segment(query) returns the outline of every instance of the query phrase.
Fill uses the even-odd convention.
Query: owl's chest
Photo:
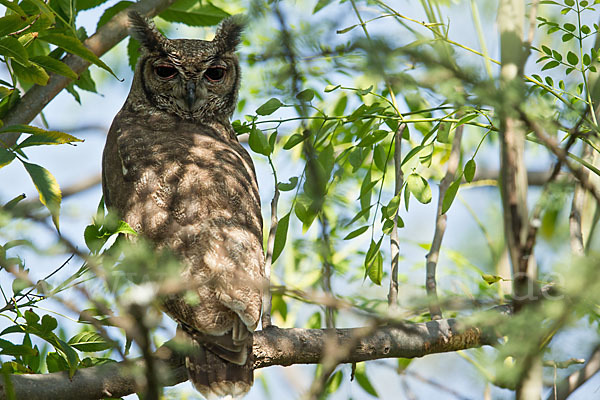
[[[178,133],[170,137],[145,131],[144,135],[133,133],[121,135],[116,142],[123,183],[121,201],[117,206],[124,215],[147,216],[166,215],[181,226],[201,219],[214,218],[237,219],[236,215],[243,209],[242,198],[254,197],[255,189],[254,176],[236,147],[207,135]]]

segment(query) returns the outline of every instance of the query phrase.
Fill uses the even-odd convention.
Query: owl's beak
[[[196,100],[196,85],[194,81],[188,81],[186,85],[186,99],[188,107],[191,110]]]

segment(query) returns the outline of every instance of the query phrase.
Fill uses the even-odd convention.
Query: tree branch
[[[444,197],[448,189],[455,179],[456,173],[460,159],[461,143],[464,125],[460,125],[455,131],[455,135],[453,140],[449,159],[447,165],[447,171],[439,186],[439,193],[437,209],[435,230],[430,249],[426,257],[426,289],[429,299],[429,308],[431,319],[436,320],[442,318],[442,313],[438,299],[436,285],[436,269],[442,242],[446,227],[447,215],[442,213]]]
[[[132,9],[147,17],[153,17],[171,5],[176,0],[142,0],[117,14],[94,34],[84,41],[84,45],[96,55],[101,56],[116,45],[127,36],[128,20],[127,12]],[[70,83],[72,79],[56,74],[50,74],[50,79],[45,86],[34,85],[20,100],[18,104],[10,110],[3,121],[5,126],[20,124],[26,124],[32,121],[54,97]],[[87,69],[91,63],[77,56],[69,54],[62,60],[78,75]],[[19,133],[4,134],[5,143],[9,146],[14,145],[19,137]]]
[[[390,235],[391,259],[391,269],[390,284],[388,298],[388,304],[393,312],[398,306],[398,275],[399,253],[398,219],[397,213],[394,217],[394,223],[392,231]],[[394,163],[395,179],[394,196],[399,196],[402,190],[404,179],[403,172],[401,168],[401,145],[403,132],[406,128],[406,124],[402,123],[395,132],[394,141]]]
[[[361,335],[365,328],[339,329],[332,330],[322,329],[283,329],[272,327],[255,333],[253,351],[255,369],[278,365],[308,364],[319,363],[323,358],[326,345],[331,344],[332,337],[341,347],[360,335],[356,344],[339,363],[351,363],[377,359],[402,357],[409,358],[420,357],[430,354],[455,351],[490,344],[482,328],[469,327],[454,318],[421,323],[379,327],[366,335]],[[38,400],[94,400],[109,397],[120,397],[144,390],[143,385],[144,379],[139,379],[143,371],[143,361],[112,363],[78,370],[71,380],[66,372],[42,374],[8,375],[17,399]],[[169,342],[159,348],[155,354],[157,376],[162,378],[160,385],[171,386],[188,380],[182,354],[172,351]],[[0,387],[0,400],[7,399],[5,386]]]
[[[557,383],[555,387],[546,399],[549,400],[562,400],[567,398],[576,390],[586,382],[600,370],[600,346],[597,346],[592,353],[584,367],[574,372],[563,380]]]

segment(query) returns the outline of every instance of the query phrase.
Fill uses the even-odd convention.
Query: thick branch
[[[145,16],[151,17],[156,15],[171,5],[176,0],[142,0],[116,15],[93,35],[84,41],[84,45],[90,49],[96,56],[101,56],[116,45],[127,36],[128,19],[127,14],[128,10],[133,9]],[[26,124],[32,121],[54,97],[70,83],[72,79],[56,74],[51,74],[49,82],[44,86],[35,85],[21,98],[19,103],[7,114],[3,121],[5,126],[17,124]],[[90,62],[69,53],[63,60],[78,76],[90,66]],[[14,145],[19,137],[18,133],[5,134],[4,137],[8,146]]]
[[[377,359],[403,357],[407,358],[420,357],[430,354],[455,351],[481,346],[487,344],[484,334],[477,328],[467,328],[454,318],[423,323],[380,327],[359,339],[356,345],[340,363],[350,363]],[[143,390],[143,379],[136,379],[134,372],[137,368],[138,376],[143,373],[139,368],[143,364],[139,361],[135,363],[115,363],[78,370],[73,378],[69,379],[67,372],[30,375],[9,375],[17,399],[38,400],[89,400],[110,397],[120,397]],[[328,330],[324,329],[282,329],[271,327],[265,330],[256,332],[254,336],[254,368],[262,368],[275,365],[289,366],[295,364],[306,364],[319,363],[323,358],[325,346],[331,343],[332,335],[341,347],[359,334],[362,328]],[[183,382],[188,379],[182,355],[173,352],[166,346],[162,346],[156,353],[158,376],[163,377],[162,385],[169,386]],[[0,390],[0,400],[7,399],[6,389],[3,384]]]

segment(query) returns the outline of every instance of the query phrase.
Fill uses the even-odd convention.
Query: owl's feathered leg
[[[186,357],[186,366],[190,380],[196,389],[208,400],[227,398],[236,399],[243,397],[250,389],[253,383],[253,363],[251,355],[250,357],[251,346],[243,345],[244,357],[246,362],[242,365],[235,364],[222,358],[209,349],[213,347],[219,349],[217,345],[211,344],[204,344],[186,333],[184,333],[190,341],[192,345],[191,351]],[[219,350],[229,353],[234,353],[223,349]]]

